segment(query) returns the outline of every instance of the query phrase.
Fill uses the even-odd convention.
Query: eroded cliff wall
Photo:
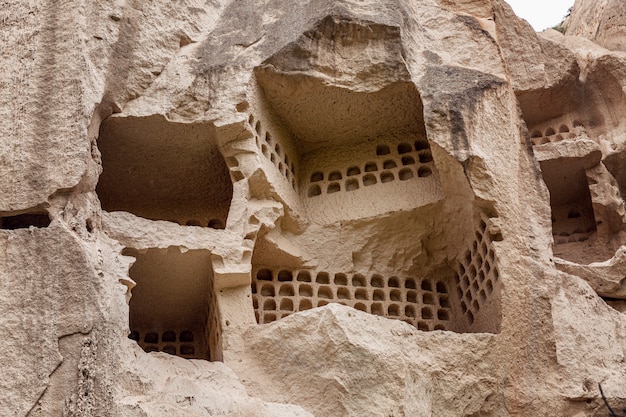
[[[12,2],[2,7],[0,90],[0,322],[4,337],[0,338],[0,411],[10,416],[518,416],[607,416],[598,383],[615,410],[626,404],[625,325],[626,222],[624,157],[626,64],[620,27],[621,5],[577,0],[564,35],[550,30],[538,35],[501,0],[358,1],[354,0],[252,1],[49,1]]]

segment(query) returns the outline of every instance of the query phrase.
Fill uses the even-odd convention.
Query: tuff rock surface
[[[4,416],[571,416],[608,416],[598,385],[615,411],[626,407],[626,208],[626,55],[624,5],[620,0],[577,0],[561,32],[536,33],[501,0],[300,0],[288,3],[273,0],[81,1],[12,0],[0,6],[0,324],[0,414]]]

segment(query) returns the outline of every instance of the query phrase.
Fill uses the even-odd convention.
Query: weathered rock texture
[[[592,40],[604,47],[611,50],[620,51],[626,51],[626,5],[623,1],[617,0],[599,0],[597,1],[577,1],[572,9],[571,14],[566,21],[566,31],[568,35],[576,35],[583,36]]]
[[[117,2],[17,0],[0,7],[0,285],[0,370],[0,414],[8,416],[565,416],[606,416],[599,383],[614,409],[626,407],[626,207],[626,66],[623,1],[576,0],[565,35],[550,30],[538,35],[501,0],[444,0],[160,1],[122,0]]]

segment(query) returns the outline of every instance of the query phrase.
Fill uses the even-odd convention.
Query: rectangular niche
[[[187,358],[214,360],[218,353],[217,347],[212,345],[217,338],[216,319],[212,287],[213,283],[213,275],[210,252],[202,250],[192,250],[182,253],[176,246],[165,249],[150,249],[141,251],[126,249],[123,254],[137,258],[128,275],[136,282],[129,304],[129,322],[131,333],[129,337],[137,342],[146,352],[159,351]]]
[[[126,211],[146,219],[171,221],[182,225],[205,226],[221,229],[225,227],[233,192],[229,171],[215,141],[212,127],[204,124],[186,124],[169,122],[160,116],[144,117],[111,117],[102,122],[98,144],[102,157],[103,170],[96,189],[104,211]]]
[[[0,214],[0,229],[7,230],[13,230],[32,227],[41,228],[45,228],[50,225],[51,221],[47,212],[27,212],[29,213],[16,214],[10,214],[4,215]]]
[[[319,224],[353,220],[426,206],[444,198],[439,177],[427,137],[423,116],[423,107],[419,93],[411,82],[396,81],[375,91],[358,91],[327,85],[314,77],[287,75],[275,71],[269,67],[259,67],[255,71],[259,89],[250,109],[249,122],[263,165],[268,167],[267,176],[287,186],[279,187],[286,194],[294,194],[297,199],[296,205],[305,209],[308,219]]]
[[[259,324],[269,323],[297,312],[334,303],[346,305],[371,314],[404,321],[423,331],[440,330],[455,330],[458,326],[455,322],[460,315],[457,307],[458,303],[452,290],[454,287],[453,276],[420,278],[395,276],[385,277],[379,274],[366,275],[358,274],[330,273],[323,271],[285,269],[266,267],[255,267],[253,271],[252,288],[254,311]]]
[[[582,160],[574,158],[561,158],[540,162],[544,181],[550,192],[550,201],[552,216],[552,230],[556,246],[565,245],[560,249],[555,248],[555,255],[574,261],[579,260],[575,246],[565,244],[576,244],[588,240],[591,235],[596,232],[596,222],[585,169]]]

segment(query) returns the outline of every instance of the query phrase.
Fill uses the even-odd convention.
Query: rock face
[[[566,22],[566,34],[573,35],[583,36],[592,40],[602,46],[610,50],[626,52],[626,3],[617,0],[582,1],[578,0],[575,4],[569,17]]]
[[[626,67],[623,2],[577,0],[563,34],[550,30],[538,35],[501,0],[405,0],[201,1],[10,2],[2,8],[0,91],[0,324],[1,414],[9,416],[562,416],[609,416],[598,385],[615,411],[626,407],[626,206]]]

